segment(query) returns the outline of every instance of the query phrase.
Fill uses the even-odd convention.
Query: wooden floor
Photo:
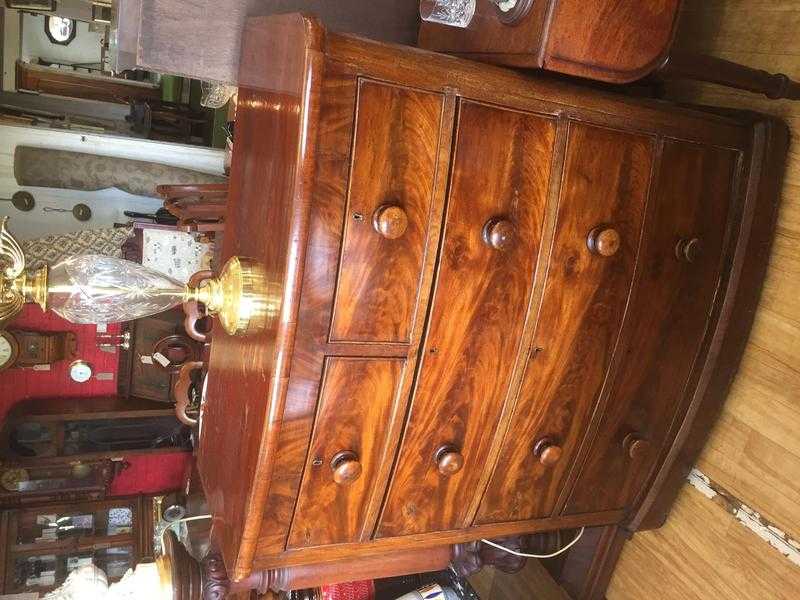
[[[701,471],[796,540],[800,540],[800,102],[773,101],[719,87],[684,83],[670,87],[670,97],[693,102],[753,109],[782,116],[794,131],[783,195],[783,205],[768,278],[747,353],[721,419],[697,466]],[[609,600],[695,598],[755,599],[800,598],[800,569],[736,521],[731,514],[687,485],[666,526],[657,532],[639,534],[627,545],[608,593]],[[686,0],[678,44],[684,48],[699,51],[800,79],[800,0]]]

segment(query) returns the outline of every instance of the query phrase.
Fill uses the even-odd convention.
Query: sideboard
[[[584,527],[612,527],[629,532],[661,524],[724,399],[751,325],[769,252],[788,135],[783,122],[756,114],[704,110],[617,96],[434,53],[326,32],[315,19],[295,14],[249,19],[245,34],[223,259],[236,255],[259,260],[268,273],[271,316],[262,334],[236,338],[214,329],[197,466],[213,518],[212,538],[221,555],[213,570],[264,588],[278,589],[444,566],[453,545],[480,539]]]

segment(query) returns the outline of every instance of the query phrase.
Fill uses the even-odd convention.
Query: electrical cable
[[[510,554],[520,557],[542,559],[553,558],[567,551],[579,541],[583,535],[586,527],[582,527],[580,531],[574,539],[567,545],[554,553],[543,555],[531,554],[519,552],[505,547],[499,544],[490,541],[486,539],[480,540],[484,543],[495,548],[502,550]]]

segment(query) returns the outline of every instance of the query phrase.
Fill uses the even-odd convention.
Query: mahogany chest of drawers
[[[398,555],[477,539],[585,526],[618,526],[631,530],[659,525],[709,429],[735,371],[756,303],[771,239],[786,131],[782,123],[747,113],[719,114],[614,96],[427,52],[328,33],[313,19],[288,15],[249,20],[245,37],[224,254],[254,257],[267,268],[274,316],[264,334],[244,339],[214,331],[198,466],[213,517],[213,537],[234,580],[255,572],[318,567],[317,577],[354,578],[342,560],[388,575]]]

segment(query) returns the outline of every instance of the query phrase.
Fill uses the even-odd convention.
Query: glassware
[[[475,13],[476,4],[476,0],[421,0],[420,5],[420,15],[423,20],[430,22],[456,27],[464,28],[468,27]]]
[[[48,307],[72,323],[113,323],[132,320],[160,313],[180,305],[184,301],[185,285],[158,272],[118,258],[96,255],[83,255],[67,259],[50,268],[47,302]]]

